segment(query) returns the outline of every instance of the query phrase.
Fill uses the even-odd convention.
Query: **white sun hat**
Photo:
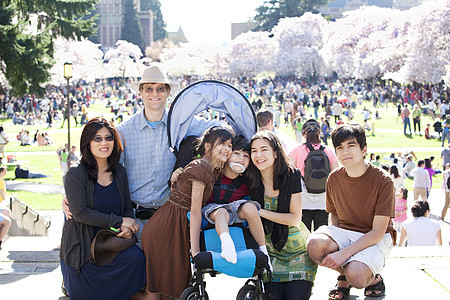
[[[161,70],[158,66],[151,66],[146,69],[145,69],[140,81],[135,82],[131,83],[131,88],[136,91],[139,92],[139,88],[141,84],[148,83],[161,83],[168,84],[170,87],[170,93],[172,94],[179,89],[179,84],[174,82],[169,81],[166,75]]]

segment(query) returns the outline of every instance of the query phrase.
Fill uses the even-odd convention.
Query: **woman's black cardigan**
[[[134,215],[131,203],[127,176],[125,168],[119,164],[116,168],[114,176],[122,202],[122,207],[121,216],[113,214],[107,214],[94,210],[94,187],[95,181],[90,178],[86,169],[82,164],[70,168],[65,177],[64,184],[66,195],[73,218],[65,221],[62,234],[60,256],[66,265],[73,267],[79,272],[81,268],[84,264],[92,259],[90,251],[90,246],[94,236],[94,227],[104,228],[115,227],[120,227],[123,221],[122,216],[127,217],[134,218]]]

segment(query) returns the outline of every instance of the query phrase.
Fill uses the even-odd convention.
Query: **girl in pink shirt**
[[[328,214],[325,210],[326,203],[325,194],[327,193],[314,194],[307,191],[304,181],[305,171],[304,173],[305,165],[305,161],[310,151],[306,144],[309,143],[315,149],[319,149],[321,145],[320,140],[320,125],[316,120],[310,119],[303,124],[302,131],[302,135],[306,142],[298,146],[292,150],[289,156],[296,168],[300,169],[302,176],[302,221],[310,231],[316,230],[322,225],[328,225]],[[324,151],[328,158],[330,163],[331,171],[338,166],[338,161],[334,151],[326,145],[323,151]]]

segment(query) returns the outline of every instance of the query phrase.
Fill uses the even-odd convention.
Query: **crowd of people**
[[[66,194],[63,204],[66,220],[63,230],[60,255],[65,289],[71,299],[86,299],[100,296],[109,299],[162,299],[179,298],[191,279],[191,261],[200,251],[200,225],[203,217],[214,224],[221,242],[221,258],[232,264],[239,263],[228,225],[246,220],[260,251],[267,256],[273,283],[267,286],[275,299],[309,299],[319,264],[338,272],[337,285],[330,292],[329,299],[348,299],[352,287],[365,289],[365,296],[382,296],[385,292],[384,281],[380,274],[386,257],[396,242],[396,233],[401,233],[400,245],[414,246],[420,234],[429,234],[433,243],[442,244],[439,228],[430,220],[427,200],[433,174],[432,158],[418,160],[414,153],[365,158],[367,154],[366,131],[375,136],[375,119],[381,115],[363,109],[365,126],[344,122],[344,117],[351,122],[357,104],[361,105],[363,100],[372,100],[375,108],[392,102],[398,104],[406,133],[409,117],[408,106],[413,106],[414,133],[421,134],[420,114],[425,111],[437,119],[445,107],[449,91],[435,86],[424,85],[419,87],[388,85],[383,86],[355,81],[331,83],[322,78],[313,84],[295,79],[278,78],[259,82],[241,79],[227,80],[246,93],[257,112],[258,132],[249,140],[232,134],[227,127],[216,126],[223,121],[209,114],[207,123],[194,119],[188,133],[199,137],[196,149],[198,156],[183,168],[174,168],[178,157],[169,150],[167,101],[178,89],[193,82],[197,78],[183,78],[179,84],[170,80],[157,66],[151,66],[145,70],[141,79],[129,85],[130,91],[114,83],[102,82],[93,85],[81,84],[68,91],[54,88],[47,98],[2,99],[3,107],[15,124],[28,124],[27,115],[32,120],[45,120],[50,127],[54,118],[64,119],[66,93],[70,93],[71,115],[78,126],[78,109],[82,115],[79,124],[85,124],[80,141],[81,158],[76,157],[74,148],[63,147],[57,150],[63,174]],[[124,240],[139,240],[141,248],[133,242],[110,255],[94,250],[101,245],[105,229],[112,231],[114,236]],[[98,117],[88,119],[86,108],[96,99],[108,99],[114,118],[110,120]],[[291,150],[274,131],[283,121],[294,128],[299,145]],[[422,198],[411,210],[415,220],[407,220],[407,191],[402,180],[407,177],[414,178],[414,199]],[[233,193],[215,193],[215,182],[222,186],[232,186]],[[40,146],[50,143],[44,133],[36,132],[35,139]],[[31,143],[28,131],[24,130],[23,146]],[[450,197],[450,184],[445,187],[447,208]],[[417,231],[418,223],[427,225],[428,231]],[[307,114],[305,107],[313,107],[314,117]],[[441,155],[447,158],[450,169],[450,152]],[[8,217],[4,211],[0,227]],[[128,113],[132,116],[125,121],[123,116]],[[391,162],[386,167],[380,159]],[[442,140],[448,137],[443,129]],[[450,171],[443,170],[448,179]]]

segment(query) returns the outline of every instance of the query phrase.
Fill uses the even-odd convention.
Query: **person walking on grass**
[[[404,127],[404,135],[407,135],[406,130],[408,126],[409,128],[409,134],[412,135],[410,120],[410,112],[408,108],[408,104],[405,104],[404,108],[402,112]]]
[[[414,133],[417,134],[416,131],[416,126],[418,129],[418,134],[421,135],[421,111],[418,105],[416,104],[415,103],[414,108],[412,113],[413,117],[413,121]]]
[[[425,161],[423,160],[419,160],[416,168],[412,170],[412,174],[414,178],[414,189],[413,187],[414,199],[415,201],[418,200],[419,196],[421,197],[423,201],[427,201],[429,192],[430,192],[431,187],[431,183],[430,176],[427,170],[425,170]]]

